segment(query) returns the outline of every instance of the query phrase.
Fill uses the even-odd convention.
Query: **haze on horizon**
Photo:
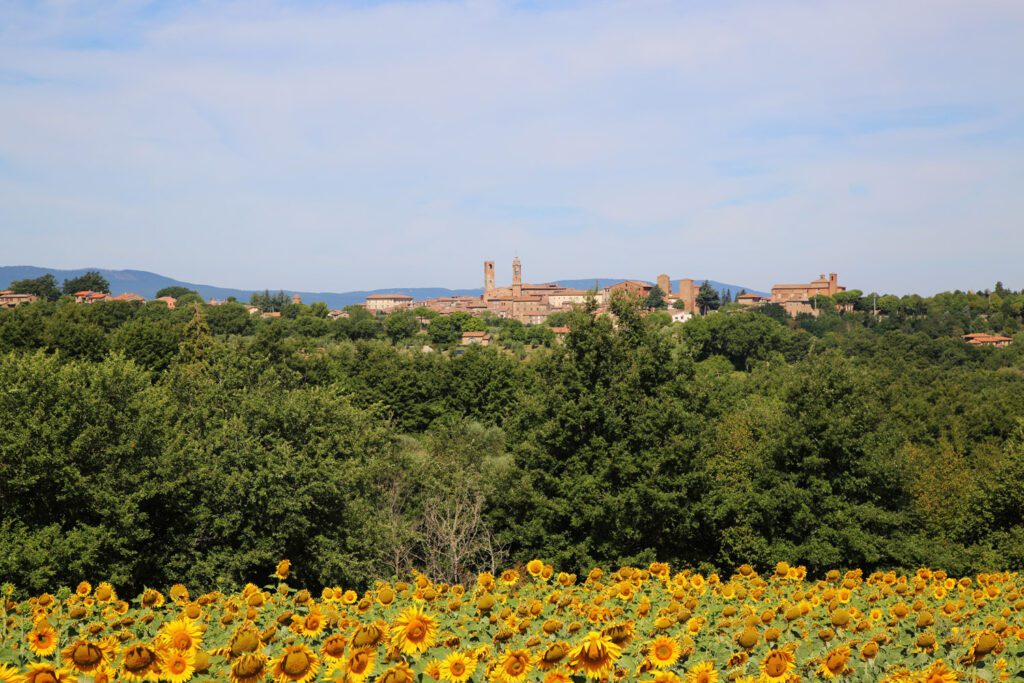
[[[335,291],[407,286],[479,287],[483,258],[497,261],[499,282],[508,282],[511,258],[518,252],[528,281],[590,277],[709,277],[763,289],[835,270],[848,287],[898,293],[987,288],[997,280],[1024,289],[1024,88],[1024,4],[1017,0],[864,2],[457,1],[383,2],[366,1],[153,2],[113,0],[4,3],[0,23],[0,263],[67,268],[90,266],[149,270],[189,281],[232,287]]]

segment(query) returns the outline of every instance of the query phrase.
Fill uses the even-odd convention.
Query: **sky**
[[[1024,289],[1024,3],[1019,0],[826,0],[572,1],[422,0],[401,2],[282,0],[144,2],[140,0],[6,2],[0,3],[0,265],[135,268],[216,286],[322,291],[424,286],[482,286],[482,260],[496,260],[499,284],[510,281],[512,257],[521,257],[526,281],[599,277],[705,277],[764,290],[777,282],[804,282],[834,270],[851,289],[899,293],[986,288],[997,280]]]

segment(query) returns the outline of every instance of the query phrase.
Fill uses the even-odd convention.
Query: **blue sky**
[[[1024,4],[1017,0],[931,1],[499,2],[493,0],[381,2],[65,0],[3,3],[0,12],[0,264],[137,268],[221,286],[335,291],[396,286],[477,286],[485,258],[499,262],[499,282],[510,279],[509,261],[519,253],[527,280],[587,277],[709,277],[762,289],[836,270],[849,287],[898,293],[1024,285],[1024,40]]]

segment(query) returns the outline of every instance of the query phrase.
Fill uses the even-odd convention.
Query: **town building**
[[[802,284],[775,284],[771,290],[771,300],[776,303],[793,300],[801,300],[806,301],[817,295],[833,296],[838,293],[846,291],[846,287],[838,284],[838,277],[836,273],[830,273],[827,279],[823,273],[817,280]]]
[[[749,293],[744,293],[738,295],[735,299],[736,303],[746,306],[755,306],[763,303],[767,303],[770,299],[757,294]]]
[[[389,313],[395,310],[410,308],[414,297],[405,294],[395,293],[385,293],[383,294],[375,294],[369,295],[366,299],[365,306],[368,311],[373,312]]]
[[[993,335],[986,333],[970,333],[962,336],[963,340],[968,344],[974,346],[988,346],[998,348],[1002,348],[1010,345],[1014,340],[1010,337],[997,335]]]
[[[110,297],[106,300],[116,302],[137,302],[141,303],[146,301],[145,298],[137,294],[129,292],[125,292],[117,296]]]
[[[491,335],[485,331],[467,331],[462,334],[461,341],[461,345],[465,346],[472,345],[488,346],[491,341]]]
[[[770,296],[766,298],[759,295],[748,293],[742,294],[736,297],[736,302],[745,306],[756,306],[768,303],[780,305],[789,316],[794,318],[802,313],[816,317],[820,315],[820,310],[813,304],[813,297],[820,295],[831,296],[846,291],[846,287],[838,284],[838,277],[836,273],[830,273],[827,278],[823,273],[815,280],[808,283],[796,284],[777,284],[772,287]],[[852,305],[843,304],[841,310],[852,310]]]
[[[74,295],[76,303],[83,304],[90,304],[105,300],[109,298],[109,294],[101,292],[96,292],[89,290],[84,290],[75,293]]]
[[[668,314],[673,322],[683,323],[688,321],[694,316],[694,312],[674,308],[670,308],[664,312]]]
[[[169,296],[165,296],[161,297],[157,297],[154,301],[158,301],[162,302],[171,310],[175,309],[177,301],[175,297]]]
[[[19,305],[38,301],[39,297],[33,294],[23,293],[16,293],[8,289],[0,291],[0,308],[13,308]]]

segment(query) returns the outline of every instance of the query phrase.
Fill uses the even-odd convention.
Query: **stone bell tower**
[[[484,299],[486,300],[489,296],[490,292],[495,289],[495,266],[494,261],[484,261]]]
[[[512,285],[512,294],[514,298],[518,298],[521,296],[522,286],[522,268],[520,260],[517,255],[513,260],[512,269],[513,278]]]

